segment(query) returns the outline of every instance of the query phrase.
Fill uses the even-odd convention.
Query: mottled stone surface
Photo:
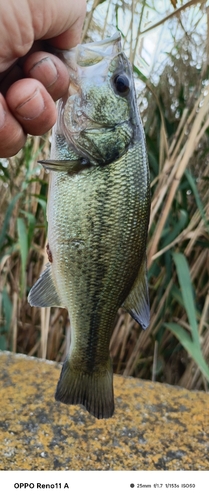
[[[54,394],[60,371],[60,365],[55,363],[3,352],[0,355],[1,398],[0,421],[0,470],[181,470],[209,470],[209,395],[201,392],[192,392],[166,385],[130,378],[114,376],[115,405],[116,409],[114,417],[108,420],[97,420],[79,406],[67,406],[54,401]]]

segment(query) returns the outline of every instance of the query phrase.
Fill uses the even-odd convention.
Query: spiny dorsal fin
[[[146,271],[146,255],[140,267],[139,273],[129,294],[125,301],[124,300],[123,306],[129,313],[133,318],[136,321],[141,325],[144,330],[149,326],[150,318],[150,308],[149,299],[147,278]]]
[[[49,262],[46,267],[40,276],[38,280],[32,288],[28,296],[28,301],[31,306],[42,307],[65,307],[61,303],[59,296],[56,290],[51,271],[51,265]]]

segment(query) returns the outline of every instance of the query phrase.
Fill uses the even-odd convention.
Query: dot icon
[[[134,488],[135,486],[132,482],[130,485],[131,488]]]

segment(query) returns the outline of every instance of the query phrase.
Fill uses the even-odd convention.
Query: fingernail
[[[47,58],[44,58],[33,66],[29,72],[30,76],[33,78],[37,79],[47,88],[48,88],[55,83],[58,77],[57,69],[50,57],[45,57]]]
[[[36,118],[39,117],[44,110],[45,109],[45,105],[44,100],[41,93],[39,89],[37,88],[33,94],[29,97],[22,103],[16,107],[16,112],[23,118],[27,120],[31,120]]]
[[[4,127],[5,123],[5,119],[6,115],[5,109],[3,107],[1,103],[0,104],[0,129]]]

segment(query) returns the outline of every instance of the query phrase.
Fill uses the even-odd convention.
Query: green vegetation
[[[111,342],[111,352],[114,362],[114,372],[179,385],[192,389],[207,389],[209,378],[209,295],[208,291],[209,275],[209,93],[209,51],[206,21],[206,2],[181,2],[177,17],[178,2],[173,2],[166,12],[157,12],[158,2],[112,2],[95,0],[93,11],[91,1],[84,31],[88,40],[95,37],[99,38],[111,34],[110,24],[117,25],[123,36],[124,46],[133,63],[136,76],[141,79],[140,96],[140,107],[146,135],[151,177],[152,205],[147,253],[151,310],[151,324],[145,332],[123,310],[119,311]],[[15,158],[0,161],[0,266],[1,276],[0,299],[1,316],[0,331],[0,348],[60,361],[64,358],[70,335],[70,324],[67,311],[60,309],[32,309],[27,302],[28,291],[36,280],[47,260],[45,249],[46,243],[46,207],[48,175],[37,164],[37,160],[49,157],[49,135],[44,138],[29,138],[25,147]],[[164,27],[171,30],[173,41],[161,65],[157,59],[152,62],[152,70],[148,75],[145,46],[145,38],[139,36],[143,31],[150,35],[156,30],[148,31],[153,24],[159,24],[158,29]],[[150,10],[150,25],[145,24],[148,6]],[[122,23],[123,8],[128,21],[128,25]],[[205,27],[201,24],[205,15]],[[186,11],[185,3],[190,4]]]

